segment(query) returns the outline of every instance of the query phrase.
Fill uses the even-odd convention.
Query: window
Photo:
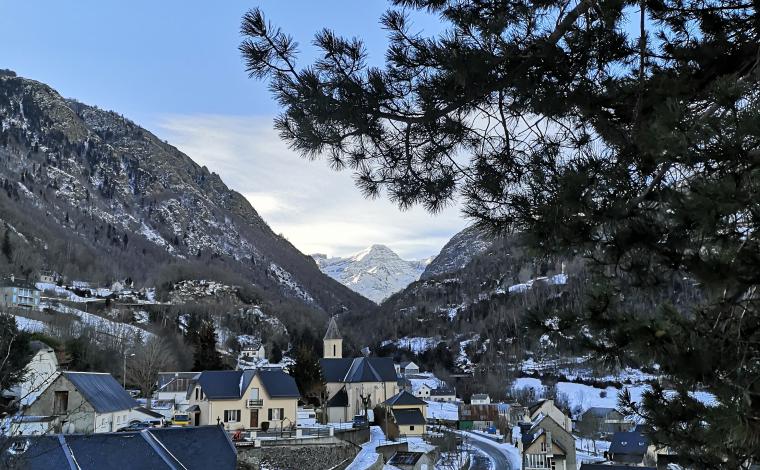
[[[273,420],[280,420],[284,419],[284,409],[282,408],[270,408],[268,411],[268,418],[270,421]]]
[[[336,356],[337,354],[336,346],[334,343],[333,348],[333,356]]]
[[[241,414],[240,410],[225,410],[224,413],[224,422],[239,422]]]
[[[62,414],[68,411],[68,391],[54,391],[54,414]]]
[[[556,470],[556,463],[554,459],[553,458],[549,459],[549,461],[551,470]]]
[[[195,390],[195,400],[198,400],[199,398],[199,388],[196,387]]]
[[[415,426],[414,425],[410,425],[410,431],[414,431],[415,430]]]
[[[541,442],[541,450],[542,452],[546,452],[547,450],[547,446],[545,441]]]

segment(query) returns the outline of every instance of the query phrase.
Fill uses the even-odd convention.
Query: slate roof
[[[392,359],[383,357],[361,357],[357,358],[320,359],[320,363],[326,383],[327,382],[357,383],[362,382],[396,382],[398,378],[395,369]]]
[[[29,289],[37,291],[36,285],[30,282],[25,279],[15,278],[12,281],[9,277],[4,279],[0,280],[0,288],[9,287],[15,287]]]
[[[392,465],[415,465],[425,453],[420,452],[416,452],[398,451],[388,460],[387,464]]]
[[[63,376],[71,382],[78,391],[82,394],[86,401],[92,405],[96,412],[100,413],[104,413],[135,408],[139,405],[110,374],[104,373],[80,372],[63,372]]]
[[[489,395],[487,394],[473,394],[471,397],[471,399],[481,400],[488,399],[489,399]]]
[[[211,400],[226,399],[239,399],[250,384],[254,376],[258,375],[268,395],[272,398],[300,398],[300,394],[293,378],[279,369],[266,369],[258,370],[246,369],[248,370],[222,371],[205,371],[200,374],[198,381],[205,395]]]
[[[384,402],[384,404],[391,406],[410,405],[426,405],[426,402],[406,391],[401,391],[395,395]]]
[[[53,350],[53,348],[41,341],[37,340],[33,340],[29,342],[29,344],[31,351],[35,353],[41,350]]]
[[[272,369],[270,370],[259,370],[257,373],[263,386],[266,390],[268,395],[272,398],[300,398],[300,394],[294,378],[279,369]]]
[[[106,468],[115,468],[127,470],[160,469],[181,470],[199,470],[211,468],[218,470],[235,470],[237,463],[236,451],[226,432],[220,426],[201,426],[197,427],[149,429],[138,432],[93,434],[85,435],[32,436],[12,439],[27,444],[26,449],[13,455],[7,450],[0,460],[10,457],[13,469],[30,470],[68,469],[73,470],[98,470]]]
[[[135,411],[139,412],[153,418],[160,419],[165,417],[161,414],[144,407],[140,406],[140,407],[135,408]]]
[[[344,407],[342,408],[348,407],[348,395],[345,387],[343,387],[327,401],[326,406],[329,407]]]
[[[240,399],[242,391],[246,389],[254,375],[255,371],[248,370],[244,371],[238,370],[227,370],[223,371],[203,371],[197,379],[206,397],[210,399]]]
[[[636,430],[630,432],[617,432],[612,436],[609,452],[613,454],[626,455],[638,455],[643,456],[646,452],[649,442],[648,438]]]
[[[326,340],[342,339],[334,315],[330,320],[325,335],[323,339]]]
[[[455,395],[455,390],[451,388],[443,387],[440,387],[433,389],[430,391],[430,395],[433,396],[444,396]]]
[[[411,409],[396,409],[392,410],[395,420],[398,425],[421,425],[427,423],[421,412],[418,408],[413,408]]]
[[[616,408],[602,407],[591,407],[582,414],[584,415],[589,414],[594,416],[603,418],[607,416],[611,413],[617,412]]]

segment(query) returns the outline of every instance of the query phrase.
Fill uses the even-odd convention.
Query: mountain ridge
[[[129,277],[138,282],[159,283],[189,275],[200,278],[210,272],[256,288],[260,298],[273,302],[294,301],[309,309],[332,313],[344,311],[372,311],[373,304],[323,274],[311,259],[273,231],[243,195],[228,188],[219,176],[143,128],[116,113],[64,98],[48,85],[4,71],[0,75],[0,174],[3,189],[0,193],[0,213],[14,251],[0,269],[27,275],[48,268],[74,277],[110,280]]]
[[[418,279],[431,259],[415,260],[404,260],[392,250],[383,244],[374,244],[348,257],[329,257],[324,254],[313,254],[312,256],[322,272],[378,304],[394,293],[399,291]]]

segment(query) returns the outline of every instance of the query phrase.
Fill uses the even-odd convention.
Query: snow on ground
[[[93,302],[103,300],[93,297],[81,297],[65,287],[59,286],[55,284],[50,283],[36,282],[36,287],[44,293],[46,291],[50,292],[51,291],[55,293],[58,296],[74,302],[78,302],[82,303],[87,302]]]
[[[610,445],[609,441],[584,438],[575,435],[576,459],[578,467],[579,466],[584,463],[595,463],[605,461],[604,452],[609,450]]]
[[[29,333],[42,332],[45,330],[45,324],[40,321],[14,315],[18,329]]]
[[[617,408],[618,396],[622,388],[610,386],[603,389],[584,384],[568,382],[557,382],[557,392],[566,395],[571,409],[584,411],[592,407],[602,407]],[[537,399],[542,396],[544,386],[538,378],[517,378],[514,385],[514,389],[534,388]],[[651,387],[647,384],[639,384],[624,386],[629,391],[634,402],[640,402],[644,392]],[[690,394],[696,399],[708,405],[715,405],[715,397],[707,392],[698,391]]]
[[[361,445],[361,449],[351,464],[345,470],[363,470],[368,468],[377,462],[380,457],[376,450],[378,445],[385,439],[385,435],[379,426],[372,426],[370,429],[370,441]]]
[[[117,337],[136,338],[140,338],[145,341],[154,335],[153,334],[136,326],[128,324],[117,322],[64,305],[58,304],[41,303],[42,307],[63,313],[70,314],[78,317],[81,323],[86,326],[94,328],[96,331]]]
[[[396,347],[400,349],[407,349],[417,354],[421,354],[428,350],[435,348],[441,340],[436,337],[404,337],[397,340],[386,340],[382,342],[381,346],[386,346],[390,344],[395,344]]]
[[[427,407],[426,418],[429,419],[451,421],[458,421],[458,403],[454,402],[446,402],[426,401]]]

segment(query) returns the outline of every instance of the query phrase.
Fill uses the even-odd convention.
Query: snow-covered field
[[[426,401],[427,405],[426,419],[433,419],[449,421],[458,421],[459,417],[458,414],[458,403],[454,402],[444,402]]]
[[[602,407],[617,408],[618,395],[624,387],[630,392],[632,399],[636,402],[640,402],[644,392],[651,387],[647,384],[642,383],[621,387],[610,386],[603,389],[579,383],[565,382],[558,382],[556,386],[558,393],[564,394],[567,398],[571,409],[584,411],[592,407]],[[539,378],[519,378],[515,380],[514,389],[534,388],[537,399],[541,397],[545,388]],[[707,392],[697,391],[692,393],[693,397],[702,402],[709,405],[715,404],[715,397]]]

